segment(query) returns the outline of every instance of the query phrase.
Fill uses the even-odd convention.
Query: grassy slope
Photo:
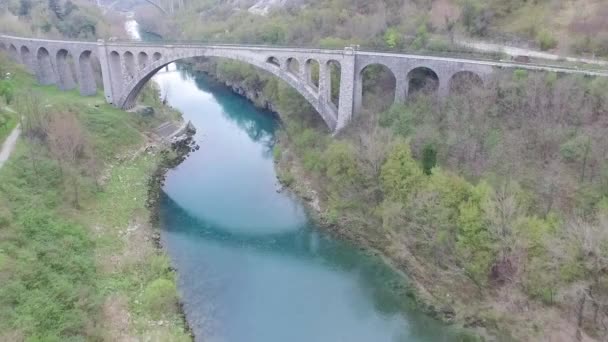
[[[81,197],[79,209],[72,206],[68,189],[55,161],[50,158],[45,148],[26,139],[20,140],[13,156],[0,172],[0,311],[0,340],[18,341],[28,339],[45,341],[88,340],[116,340],[137,338],[167,341],[189,340],[178,312],[174,275],[165,256],[155,247],[154,232],[148,223],[150,213],[146,207],[147,191],[146,182],[159,163],[158,154],[136,153],[149,139],[142,134],[169,113],[158,113],[156,119],[143,120],[105,104],[101,96],[81,98],[76,91],[62,93],[55,88],[36,86],[31,77],[20,69],[13,80],[15,89],[33,89],[50,113],[67,107],[76,112],[92,143],[95,155],[103,169],[100,189],[89,175],[80,174],[78,181]],[[32,169],[32,152],[36,156],[37,172]]]

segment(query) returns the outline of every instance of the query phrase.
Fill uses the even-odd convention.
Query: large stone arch
[[[391,68],[391,66],[384,63],[367,63],[359,69],[357,75],[357,92],[356,97],[358,100],[357,106],[358,110],[365,108],[369,109],[370,100],[378,101],[379,97],[377,98],[366,96],[366,89],[370,85],[369,72],[373,72],[374,70],[383,77],[386,77],[386,79],[381,78],[377,79],[383,87],[383,92],[377,93],[385,96],[381,102],[386,104],[388,108],[398,99],[397,82],[398,75],[395,71],[395,68]],[[378,102],[374,103],[378,106]],[[375,84],[372,81],[371,84]]]
[[[482,77],[473,71],[464,70],[456,72],[450,76],[449,81],[449,90],[450,94],[454,93],[457,94],[462,93],[466,93],[476,88],[482,87],[484,84]]]
[[[36,72],[39,83],[43,85],[47,85],[56,84],[57,79],[52,63],[50,54],[48,50],[44,47],[40,47],[37,51],[36,56],[37,65]]]
[[[331,131],[335,130],[337,123],[338,115],[334,108],[329,107],[310,86],[303,83],[300,79],[293,76],[290,72],[274,63],[268,62],[273,55],[254,57],[246,52],[241,54],[237,51],[223,51],[214,49],[210,49],[202,52],[187,53],[176,56],[166,56],[168,54],[154,53],[161,58],[151,62],[144,68],[136,73],[135,77],[129,82],[125,84],[123,91],[114,94],[115,99],[114,104],[124,109],[130,109],[135,105],[135,101],[139,93],[144,86],[152,77],[157,72],[169,64],[183,59],[197,57],[213,57],[226,58],[250,64],[275,76],[284,81],[292,87],[307,100],[320,115]],[[275,57],[279,63],[281,66],[280,60]]]
[[[407,83],[408,95],[412,95],[418,92],[431,93],[435,93],[439,91],[440,83],[440,77],[438,73],[430,66],[420,65],[421,66],[416,66],[410,69],[407,74]]]

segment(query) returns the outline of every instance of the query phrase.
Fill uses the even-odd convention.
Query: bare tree
[[[16,103],[17,112],[21,115],[21,126],[26,137],[34,144],[43,142],[46,138],[46,133],[48,121],[48,114],[45,110],[40,100],[41,96],[30,90],[20,94],[17,96]],[[35,174],[38,174],[38,148],[30,148],[28,150],[33,169]]]
[[[608,284],[605,283],[608,270],[608,216],[601,214],[595,223],[581,218],[576,218],[572,220],[567,224],[565,234],[565,240],[577,250],[577,255],[589,278],[577,292],[579,297],[578,301],[577,316],[578,328],[581,329],[584,322],[587,303],[591,303],[592,313],[592,322],[594,326],[598,326],[598,319],[600,315],[608,316]]]
[[[67,175],[70,179],[74,197],[73,202],[75,206],[79,206],[79,201],[78,178],[80,171],[80,161],[86,159],[88,154],[88,141],[78,119],[74,113],[68,112],[61,112],[52,116],[48,126],[48,137],[47,142],[50,152],[58,162],[63,175]]]

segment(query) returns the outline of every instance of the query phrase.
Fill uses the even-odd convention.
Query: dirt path
[[[598,65],[604,67],[608,66],[608,61],[604,60],[564,56],[563,56],[535,50],[504,45],[463,39],[456,39],[456,44],[479,51],[504,53],[511,56],[528,56],[533,58],[537,58],[549,60],[565,60],[570,62],[574,62]]]
[[[20,125],[19,123],[12,131],[6,139],[2,145],[0,149],[0,168],[2,168],[3,164],[7,161],[10,156],[16,145],[17,140],[21,132]]]

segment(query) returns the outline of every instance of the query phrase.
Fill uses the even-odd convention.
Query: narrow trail
[[[16,145],[17,140],[21,132],[20,124],[17,125],[6,139],[2,145],[0,149],[0,167],[1,169],[10,156]]]
[[[9,135],[6,139],[2,144],[0,148],[0,169],[10,156],[16,145],[17,140],[21,132],[20,123],[18,123],[13,129]],[[8,107],[4,107],[5,110],[15,113],[15,111]]]
[[[486,52],[504,53],[510,56],[518,56],[522,55],[536,58],[556,61],[562,59],[570,62],[591,64],[605,67],[608,66],[608,61],[600,59],[585,58],[581,57],[564,56],[536,50],[486,42],[480,41],[475,41],[464,39],[457,39],[456,42],[459,45],[479,51]]]

